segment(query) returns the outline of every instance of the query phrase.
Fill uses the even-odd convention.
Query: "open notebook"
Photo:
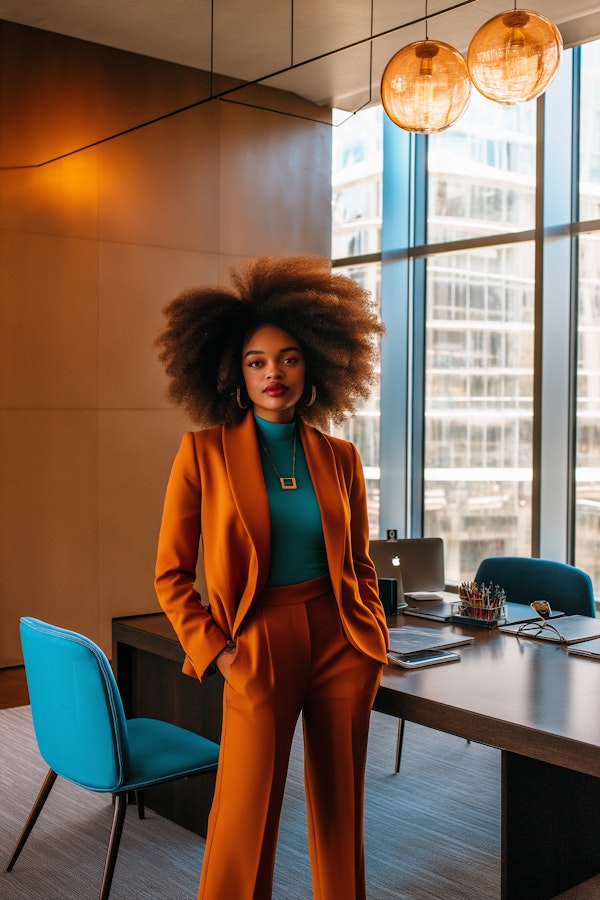
[[[409,625],[405,625],[389,629],[390,639],[390,650],[396,653],[408,653],[420,650],[452,648],[459,645],[473,643],[474,637],[460,634],[454,634],[428,628],[420,628]]]
[[[597,638],[573,644],[568,647],[568,652],[569,654],[582,656],[600,661],[600,638]]]
[[[550,623],[552,627],[539,628],[535,622],[528,622],[523,625],[518,623],[500,626],[499,630],[506,633],[517,634],[521,637],[526,637],[549,642],[572,644],[600,637],[600,619],[577,615],[553,618]]]

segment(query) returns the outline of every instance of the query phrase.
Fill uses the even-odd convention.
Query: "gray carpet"
[[[496,900],[500,897],[499,836],[499,752],[407,723],[402,773],[393,775],[396,721],[380,714],[373,714],[369,750],[367,781],[366,837],[368,900]],[[28,706],[0,711],[0,897],[4,900],[93,900],[98,894],[112,810],[109,798],[83,791],[59,779],[12,873],[3,870],[46,771],[34,741]],[[204,841],[148,810],[143,822],[131,808],[127,816],[110,900],[195,899]],[[309,900],[312,896],[306,847],[301,740],[297,733],[289,775],[276,866],[274,900]]]

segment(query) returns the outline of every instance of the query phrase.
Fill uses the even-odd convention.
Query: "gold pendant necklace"
[[[260,443],[279,481],[282,490],[297,490],[297,485],[295,476],[296,460],[296,451],[297,429],[294,427],[293,453],[292,458],[292,475],[285,477],[280,475],[270,454],[261,438],[259,438]]]

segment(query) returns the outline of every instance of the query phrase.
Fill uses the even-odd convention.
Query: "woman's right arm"
[[[202,488],[193,435],[188,432],[183,438],[173,464],[167,487],[159,536],[155,576],[155,587],[160,605],[170,620],[196,676],[201,679],[212,669],[212,663],[227,645],[227,638],[215,622],[195,587],[201,524]]]

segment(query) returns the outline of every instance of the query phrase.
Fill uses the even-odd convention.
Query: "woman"
[[[352,444],[327,435],[312,426],[343,418],[369,390],[376,355],[375,336],[384,332],[364,291],[351,280],[331,273],[324,260],[305,257],[280,259],[265,257],[254,261],[234,277],[235,290],[203,288],[181,293],[165,310],[167,323],[157,342],[170,382],[169,393],[204,429],[184,436],[169,479],[159,540],[155,583],[159,600],[187,653],[184,671],[201,679],[217,667],[225,679],[221,752],[198,896],[204,900],[269,900],[271,896],[278,827],[292,739],[300,713],[303,721],[309,849],[315,899],[364,898],[363,795],[369,716],[386,658],[387,630],[374,567],[368,555],[368,524],[364,480],[359,455]],[[194,586],[200,540],[202,544],[208,597],[202,601]]]

